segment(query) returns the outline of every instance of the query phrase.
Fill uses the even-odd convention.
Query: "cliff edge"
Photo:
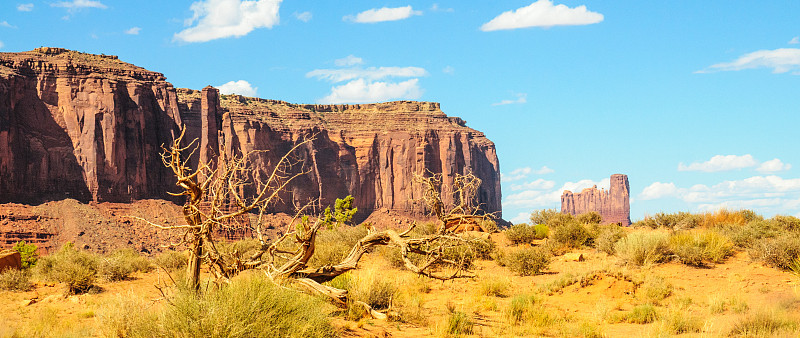
[[[149,198],[168,198],[165,192],[173,187],[172,174],[164,168],[158,155],[162,144],[169,144],[182,125],[186,125],[189,138],[198,138],[200,149],[194,161],[214,161],[221,153],[240,154],[253,150],[264,150],[254,162],[257,171],[266,171],[301,138],[315,136],[312,146],[302,148],[297,155],[310,171],[292,183],[273,212],[291,212],[296,204],[318,199],[321,205],[331,204],[335,198],[353,194],[361,219],[378,210],[392,210],[413,217],[425,212],[415,202],[421,195],[420,187],[412,184],[412,174],[429,171],[444,174],[443,197],[453,199],[448,190],[455,175],[471,172],[483,180],[478,199],[484,211],[501,213],[501,199],[499,165],[494,146],[481,132],[468,128],[463,120],[445,115],[437,103],[405,101],[354,105],[326,105],[298,104],[232,95],[221,95],[213,86],[198,90],[174,88],[163,75],[121,61],[116,56],[88,54],[57,48],[42,47],[29,52],[0,54],[0,202],[39,202],[69,198],[85,202],[127,202]]]

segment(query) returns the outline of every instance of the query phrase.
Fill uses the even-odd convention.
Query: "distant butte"
[[[576,215],[593,211],[598,212],[602,217],[603,223],[618,223],[623,226],[628,226],[631,224],[630,215],[630,199],[629,184],[627,175],[621,174],[615,174],[610,177],[610,186],[609,191],[602,190],[598,190],[597,187],[583,189],[580,193],[574,193],[568,190],[564,191],[561,197],[561,209],[562,213]]]

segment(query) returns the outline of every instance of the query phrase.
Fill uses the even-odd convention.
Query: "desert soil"
[[[753,313],[778,311],[790,317],[800,318],[800,291],[798,287],[799,277],[751,261],[746,253],[740,252],[720,264],[704,268],[696,268],[676,263],[669,263],[643,268],[622,266],[615,257],[591,249],[572,251],[583,256],[583,261],[572,260],[575,255],[555,257],[544,274],[521,277],[492,261],[478,261],[474,270],[475,278],[442,282],[424,279],[393,268],[379,255],[374,253],[364,259],[358,273],[380,273],[396,280],[409,290],[423,286],[431,291],[414,292],[422,320],[399,322],[366,319],[351,321],[336,316],[331,320],[343,336],[377,336],[420,337],[438,335],[452,309],[466,313],[475,324],[473,336],[512,336],[519,333],[509,322],[506,314],[514,294],[536,294],[550,315],[563,319],[565,327],[588,323],[603,335],[610,337],[660,336],[659,321],[648,324],[633,324],[612,320],[616,314],[624,314],[635,306],[646,302],[641,287],[637,288],[634,282],[661,277],[673,286],[671,294],[657,303],[658,312],[679,311],[684,315],[702,321],[701,332],[687,333],[682,336],[725,336],[735,322]],[[164,282],[165,274],[157,270],[149,273],[138,273],[130,280],[114,283],[100,283],[100,293],[65,297],[63,285],[37,283],[32,291],[24,292],[0,291],[0,337],[10,336],[16,330],[34,334],[100,336],[100,320],[105,306],[120,298],[134,294],[152,300],[153,306],[163,306],[162,296],[154,285]],[[583,284],[573,284],[551,294],[541,291],[542,287],[569,274],[580,275],[594,271],[606,271],[594,274],[595,278]],[[489,281],[499,281],[508,286],[505,296],[489,296],[482,294],[481,289]],[[549,336],[566,336],[581,335],[580,330],[549,328],[538,333]],[[712,305],[736,299],[740,307],[728,306],[721,310],[711,311]],[[509,246],[502,234],[492,234],[500,249]]]

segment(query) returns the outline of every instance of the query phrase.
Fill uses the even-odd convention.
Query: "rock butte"
[[[573,193],[567,190],[562,193],[561,200],[561,209],[562,213],[576,215],[592,211],[598,212],[602,217],[603,223],[618,223],[625,227],[631,225],[630,214],[630,201],[629,184],[627,175],[619,174],[615,174],[610,177],[610,184],[609,191],[602,190],[598,190],[597,187],[583,189],[580,193]]]
[[[421,186],[412,183],[412,174],[429,171],[443,174],[443,197],[450,202],[453,197],[449,190],[455,175],[471,172],[483,180],[477,199],[484,211],[501,213],[501,199],[499,166],[494,144],[480,132],[467,127],[461,118],[445,116],[438,103],[404,101],[370,104],[336,105],[295,104],[280,101],[221,94],[211,86],[198,90],[174,88],[163,75],[121,61],[115,56],[87,54],[59,48],[42,47],[29,52],[0,53],[0,203],[18,202],[33,203],[69,198],[85,202],[124,202],[152,198],[168,199],[166,192],[174,187],[173,175],[161,164],[161,144],[169,144],[182,125],[186,125],[188,137],[199,140],[199,150],[193,161],[213,161],[220,153],[239,154],[254,150],[265,150],[254,159],[255,169],[266,173],[300,138],[315,136],[313,143],[296,154],[309,172],[294,181],[282,195],[282,202],[273,207],[273,212],[293,212],[295,204],[317,199],[322,206],[332,204],[335,198],[353,194],[360,220],[377,211],[390,211],[410,216],[419,216],[424,212],[416,201],[421,195]]]

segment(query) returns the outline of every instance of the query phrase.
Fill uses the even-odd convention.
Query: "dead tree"
[[[483,232],[487,231],[480,223],[492,220],[494,215],[483,211],[478,204],[477,196],[482,180],[470,172],[464,175],[458,174],[454,177],[452,187],[443,190],[443,183],[442,174],[431,174],[427,176],[414,175],[415,182],[423,186],[423,193],[421,202],[430,213],[436,216],[440,223],[439,233],[453,232],[461,224],[475,224]],[[448,206],[442,196],[442,192],[450,195],[453,201]]]
[[[171,246],[188,246],[190,253],[187,281],[197,289],[199,285],[200,265],[205,263],[217,280],[226,281],[243,270],[259,269],[271,280],[280,285],[290,285],[312,292],[328,296],[340,304],[346,304],[348,292],[322,284],[356,268],[361,258],[375,246],[393,246],[399,249],[406,269],[421,275],[442,280],[464,277],[462,263],[445,257],[445,250],[450,246],[468,244],[466,240],[442,229],[435,234],[414,238],[410,236],[414,226],[404,231],[369,229],[367,234],[357,242],[339,263],[311,268],[308,263],[315,253],[318,231],[329,226],[336,219],[322,215],[311,218],[304,215],[312,203],[302,207],[277,239],[271,240],[266,233],[265,217],[269,204],[277,201],[279,195],[293,179],[308,172],[294,165],[303,161],[292,160],[298,150],[310,144],[311,138],[298,143],[276,163],[270,175],[262,177],[252,169],[252,159],[258,152],[229,157],[221,156],[216,164],[200,163],[196,169],[189,168],[189,159],[194,142],[183,147],[183,131],[170,147],[163,147],[163,163],[175,173],[176,184],[182,191],[172,195],[188,197],[183,209],[186,225],[166,226],[140,219],[158,228],[183,231],[182,240]],[[247,213],[256,213],[259,219],[249,229],[260,242],[255,252],[244,257],[240,253],[224,254],[217,248],[214,230],[226,227],[227,220]],[[433,209],[441,220],[468,209],[466,204],[451,210],[442,203],[435,186],[426,186],[426,201],[437,207]],[[481,181],[474,178],[456,179],[465,182],[464,194],[474,193]],[[211,205],[210,211],[200,208],[201,201]],[[454,267],[449,273],[443,273],[442,266]],[[245,191],[251,191],[252,195],[246,196]],[[463,202],[470,199],[464,195]]]
[[[187,282],[196,289],[199,288],[200,265],[205,262],[216,277],[222,279],[230,279],[231,271],[217,248],[214,231],[226,227],[227,221],[251,212],[257,212],[260,220],[270,205],[278,200],[280,192],[295,178],[306,172],[290,173],[290,168],[295,162],[291,156],[300,148],[308,144],[311,138],[298,143],[278,161],[270,174],[266,177],[261,177],[262,173],[252,170],[252,161],[255,156],[265,151],[254,151],[238,156],[221,155],[216,163],[199,163],[197,168],[193,168],[188,164],[196,149],[195,140],[184,146],[185,127],[169,147],[162,146],[162,162],[175,174],[176,184],[182,191],[177,193],[167,192],[174,196],[188,196],[183,208],[185,224],[172,226],[160,225],[140,218],[136,218],[160,229],[183,231],[181,238],[178,242],[168,244],[173,247],[187,246],[189,250],[187,273]],[[200,208],[204,201],[208,207]]]

